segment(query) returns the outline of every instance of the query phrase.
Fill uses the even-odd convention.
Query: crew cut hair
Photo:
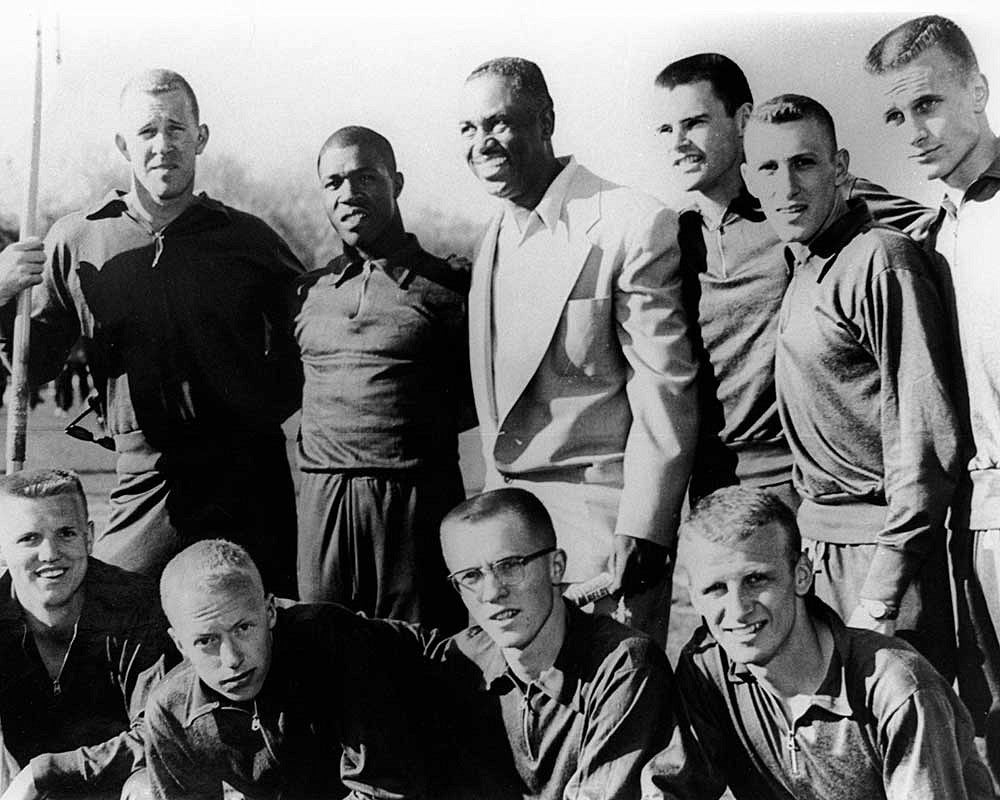
[[[534,62],[518,57],[499,57],[480,64],[466,77],[466,83],[475,79],[486,76],[495,76],[502,77],[508,81],[514,93],[527,102],[528,107],[535,115],[554,110],[554,105],[541,69]]]
[[[396,158],[391,144],[386,137],[370,128],[358,125],[352,125],[339,128],[326,139],[320,149],[317,159],[317,169],[325,152],[334,147],[340,148],[352,146],[364,147],[373,151],[392,176],[397,170]]]
[[[739,486],[729,486],[717,490],[699,500],[680,527],[679,536],[682,543],[696,537],[723,546],[735,547],[754,536],[763,527],[772,523],[780,525],[787,533],[786,542],[788,559],[793,564],[797,562],[801,551],[801,537],[794,513],[778,496],[766,490]]]
[[[259,570],[245,549],[230,541],[222,539],[207,539],[195,542],[173,557],[165,567],[160,578],[161,605],[169,617],[173,599],[183,595],[196,592],[230,591],[265,594]]]
[[[821,103],[807,96],[795,94],[782,94],[769,99],[753,110],[750,121],[766,124],[778,124],[809,119],[817,121],[828,135],[834,152],[838,150],[835,125],[831,114]]]
[[[702,81],[710,83],[715,94],[722,103],[728,116],[733,116],[743,104],[753,104],[753,96],[745,75],[739,66],[729,58],[721,54],[709,52],[693,55],[670,63],[656,76],[655,85],[660,88],[669,89]]]
[[[128,94],[132,92],[137,92],[154,95],[163,94],[173,91],[182,91],[187,97],[196,122],[200,122],[200,111],[198,101],[194,91],[189,82],[180,74],[172,70],[161,68],[155,68],[143,72],[130,79],[123,87],[119,99],[119,105],[122,106]]]
[[[882,37],[868,52],[864,65],[866,72],[878,75],[904,66],[934,46],[940,47],[958,69],[963,81],[979,72],[978,62],[970,41],[960,27],[949,19],[938,15],[928,15],[909,20],[898,26]]]
[[[514,516],[521,520],[541,546],[556,546],[556,537],[551,517],[544,505],[533,493],[520,488],[507,487],[485,492],[467,499],[451,510],[442,520],[441,530],[450,525],[472,524],[508,515]]]
[[[28,499],[46,498],[63,494],[76,494],[83,505],[83,509],[86,517],[87,507],[86,496],[79,477],[75,471],[55,468],[46,468],[17,471],[0,477],[0,496]]]

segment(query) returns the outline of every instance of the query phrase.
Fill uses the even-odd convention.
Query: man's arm
[[[672,723],[672,709],[666,704],[672,677],[664,654],[649,641],[646,648],[629,654],[615,652],[601,668],[602,675],[586,703],[587,722],[582,734],[576,770],[565,785],[563,793],[565,800],[583,797],[604,800],[633,800],[638,794],[641,769],[661,746]]]
[[[660,206],[642,217],[626,241],[624,263],[615,288],[615,312],[620,345],[630,368],[626,386],[632,417],[624,458],[624,484],[617,522],[612,567],[616,579],[613,589],[623,588],[626,595],[637,593],[660,578],[668,552],[674,545],[682,503],[694,456],[698,417],[696,386],[697,367],[691,348],[683,306],[676,214]]]
[[[893,194],[880,185],[861,177],[851,176],[841,187],[845,200],[857,198],[864,200],[873,218],[877,222],[894,227],[919,242],[925,240],[930,226],[937,216],[937,211],[907,198]]]
[[[975,751],[971,720],[956,718],[957,705],[949,702],[945,687],[919,688],[880,725],[879,748],[883,756],[883,774],[887,800],[984,800],[995,797],[989,775]]]
[[[948,319],[922,251],[911,240],[896,236],[889,240],[883,256],[885,263],[874,265],[875,273],[863,310],[869,344],[879,364],[881,387],[881,409],[884,485],[887,507],[886,525],[877,535],[877,548],[859,597],[882,602],[894,610],[931,547],[932,537],[945,535],[944,518],[955,487],[959,463],[959,427],[949,390],[951,367],[948,363],[953,341]]]
[[[30,237],[24,241],[11,244],[0,253],[0,308],[11,301],[24,289],[41,284],[45,258],[44,248],[41,240],[36,237]]]
[[[222,783],[208,774],[207,765],[200,763],[183,727],[175,717],[157,703],[154,695],[146,708],[144,737],[147,769],[153,796],[157,800],[222,800]]]
[[[274,396],[281,399],[281,415],[284,420],[299,408],[302,400],[303,372],[298,346],[295,337],[295,320],[301,304],[298,291],[298,281],[305,271],[304,267],[281,237],[269,229],[272,266],[270,273],[270,288],[265,299],[264,315],[268,330],[266,360],[271,385],[274,389]]]

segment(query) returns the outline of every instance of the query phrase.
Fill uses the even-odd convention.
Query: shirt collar
[[[563,600],[566,616],[566,633],[565,638],[553,665],[544,671],[532,682],[545,694],[558,703],[582,712],[580,694],[576,689],[580,681],[579,668],[584,660],[586,639],[583,629],[587,622],[586,615],[570,603]],[[465,641],[481,637],[478,648],[459,645],[465,655],[477,665],[483,676],[482,690],[499,695],[505,694],[523,683],[513,673],[504,658],[501,650],[477,625],[467,631]]]
[[[835,219],[808,243],[793,242],[786,245],[785,252],[786,262],[791,270],[799,268],[810,262],[818,265],[817,283],[821,282],[838,253],[864,228],[871,225],[873,221],[869,209],[863,200],[859,199],[844,200],[838,191],[832,215]]]
[[[851,717],[853,713],[847,690],[846,664],[850,661],[851,640],[845,625],[839,616],[821,600],[814,596],[807,596],[805,600],[806,609],[809,616],[827,627],[833,635],[834,648],[826,674],[820,686],[812,696],[806,708],[815,707],[820,708],[842,717]],[[726,675],[729,684],[757,684],[756,678],[747,665],[730,661]],[[718,645],[720,652],[724,653],[722,646]]]
[[[528,216],[528,221],[536,215],[549,231],[553,233],[561,217],[571,183],[578,168],[578,164],[573,156],[558,158],[559,163],[564,165],[547,189],[540,201]],[[517,222],[513,212],[506,208],[504,214],[506,224],[516,225],[522,236],[525,232],[527,225],[523,229]]]
[[[129,214],[129,208],[125,199],[127,192],[120,190],[112,190],[86,211],[86,218],[91,219],[111,218]],[[228,220],[230,216],[229,209],[222,203],[202,193],[194,195],[192,203],[177,219],[181,219],[192,213],[205,213],[218,215]],[[175,219],[171,224],[172,226],[177,220]]]
[[[370,269],[380,269],[402,288],[406,285],[412,276],[415,257],[422,249],[415,235],[408,233],[406,237],[406,244],[385,258],[367,260],[355,248],[345,244],[340,262],[335,267],[334,285],[338,287],[348,280],[364,271],[366,263]]]

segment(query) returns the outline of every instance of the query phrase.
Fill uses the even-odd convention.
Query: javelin
[[[28,357],[30,338],[31,290],[29,286],[19,294],[13,336],[12,381],[12,395],[8,412],[6,446],[6,470],[8,474],[22,469],[25,459],[29,388],[28,377]],[[36,27],[36,42],[33,116],[29,176],[26,200],[21,220],[19,242],[35,235],[38,186],[42,100],[42,25],[39,17]]]

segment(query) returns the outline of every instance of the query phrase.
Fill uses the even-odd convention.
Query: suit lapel
[[[497,215],[489,224],[474,265],[470,290],[470,368],[473,387],[486,387],[482,397],[476,392],[477,411],[481,423],[489,422],[495,426],[497,418],[494,383],[492,336],[492,292],[494,263],[501,215]]]
[[[598,194],[574,198],[574,190],[579,191],[580,176],[577,176],[567,195],[565,210],[552,236],[552,244],[543,267],[547,272],[546,290],[535,297],[525,297],[521,306],[523,310],[521,338],[523,355],[509,375],[504,377],[515,389],[507,396],[519,398],[537,371],[551,344],[568,299],[593,246],[587,234],[599,215]],[[511,411],[511,407],[497,409],[501,423]]]

